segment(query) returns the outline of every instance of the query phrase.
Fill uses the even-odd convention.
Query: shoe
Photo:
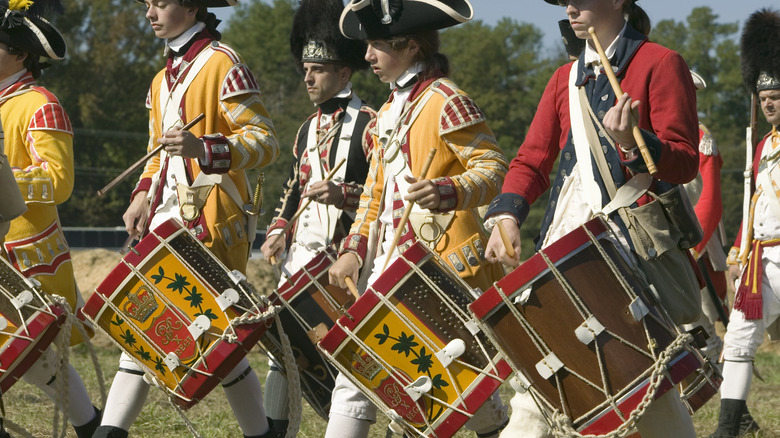
[[[740,425],[738,435],[740,437],[744,437],[751,436],[756,433],[760,430],[760,426],[755,421],[749,412],[746,408],[742,416],[740,421]]]
[[[721,399],[720,411],[718,421],[718,426],[715,432],[707,438],[738,438],[742,417],[746,409],[746,401],[734,399]]]

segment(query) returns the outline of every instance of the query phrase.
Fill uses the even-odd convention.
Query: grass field
[[[757,365],[765,381],[755,379],[749,402],[751,412],[764,430],[760,436],[773,437],[780,429],[780,412],[777,407],[780,396],[780,356],[772,352],[763,352],[757,356]],[[23,426],[35,437],[52,436],[52,413],[53,405],[37,388],[20,381],[3,396],[7,419]],[[131,437],[192,437],[184,423],[161,390],[152,389],[144,409],[131,430]],[[186,415],[203,437],[242,437],[240,430],[228,406],[222,391],[218,387],[206,399],[188,411]],[[101,406],[99,383],[86,347],[80,346],[72,350],[71,361],[81,374],[95,403]],[[119,353],[118,349],[100,334],[95,340],[97,354],[108,386],[115,372]],[[715,429],[718,412],[718,401],[716,396],[693,416],[698,436],[705,437]],[[326,423],[304,403],[303,420],[298,436],[302,438],[321,437],[324,433]],[[254,351],[249,358],[254,368],[263,379],[267,370],[266,356]],[[378,424],[372,428],[371,437],[384,437],[387,423],[381,415]],[[506,384],[501,390],[507,401],[511,396],[511,389]],[[472,433],[461,431],[456,437],[473,437]],[[75,433],[69,428],[67,437],[75,437]]]

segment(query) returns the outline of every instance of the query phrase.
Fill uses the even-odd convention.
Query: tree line
[[[149,84],[155,73],[164,66],[163,42],[156,39],[144,15],[144,6],[128,0],[72,0],[65,14],[55,21],[68,43],[69,57],[45,70],[40,82],[57,94],[72,120],[75,132],[76,183],[71,199],[59,209],[64,226],[122,226],[121,218],[138,175],[134,175],[100,199],[94,193],[144,154],[147,141],[148,113],[144,104]],[[442,50],[453,64],[452,79],[468,92],[482,109],[504,152],[512,158],[523,140],[545,86],[554,69],[568,61],[563,46],[545,49],[542,32],[533,24],[505,18],[493,25],[477,20],[441,32]],[[746,124],[749,117],[749,97],[741,78],[738,45],[739,22],[725,23],[707,6],[694,8],[684,21],[665,20],[657,22],[649,38],[681,53],[692,69],[702,76],[709,86],[697,93],[700,120],[711,130],[725,161],[722,174],[725,223],[729,239],[733,239],[740,222]],[[258,224],[261,229],[268,224],[289,171],[295,134],[301,123],[314,111],[289,49],[289,33],[297,0],[250,1],[242,2],[230,19],[220,26],[224,42],[235,48],[253,71],[260,86],[263,100],[272,118],[283,149],[279,162],[265,170],[264,198],[265,213]],[[361,97],[377,109],[386,99],[390,90],[369,72],[357,72],[352,83]],[[546,200],[537,201],[522,232],[526,240],[536,236]],[[763,134],[771,128],[762,120],[759,131]]]

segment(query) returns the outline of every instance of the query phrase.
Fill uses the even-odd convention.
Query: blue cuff
[[[498,214],[509,214],[515,217],[518,222],[518,226],[521,226],[524,222],[529,214],[530,206],[523,196],[513,193],[502,193],[494,198],[490,204],[486,214],[485,219]]]

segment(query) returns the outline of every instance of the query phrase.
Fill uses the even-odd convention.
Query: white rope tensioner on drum
[[[288,383],[288,406],[290,410],[288,416],[288,425],[286,433],[286,438],[295,438],[298,432],[302,418],[302,410],[301,399],[302,397],[300,375],[289,338],[284,331],[280,317],[276,313],[275,320],[281,345],[282,358]]]
[[[56,372],[56,393],[55,404],[59,405],[62,411],[69,412],[69,399],[68,395],[69,379],[69,370],[68,372],[71,329],[74,317],[70,311],[69,305],[67,301],[64,297],[51,295],[47,297],[62,307],[66,314],[65,320],[54,342],[57,348],[59,355],[59,366]],[[63,438],[67,435],[68,421],[68,415],[63,415],[60,424],[60,409],[55,408],[52,429],[52,436],[57,437],[60,426],[62,427],[60,437]]]
[[[661,384],[666,376],[668,365],[678,352],[684,349],[692,340],[692,336],[687,333],[681,333],[659,356],[658,360],[654,365],[650,379],[650,383],[647,392],[638,406],[630,413],[629,418],[615,430],[605,435],[584,435],[573,429],[570,418],[564,414],[558,411],[553,413],[553,421],[551,425],[554,435],[563,438],[569,438],[573,437],[578,438],[622,438],[631,433],[634,427],[644,414],[647,408],[655,398],[658,388]]]

